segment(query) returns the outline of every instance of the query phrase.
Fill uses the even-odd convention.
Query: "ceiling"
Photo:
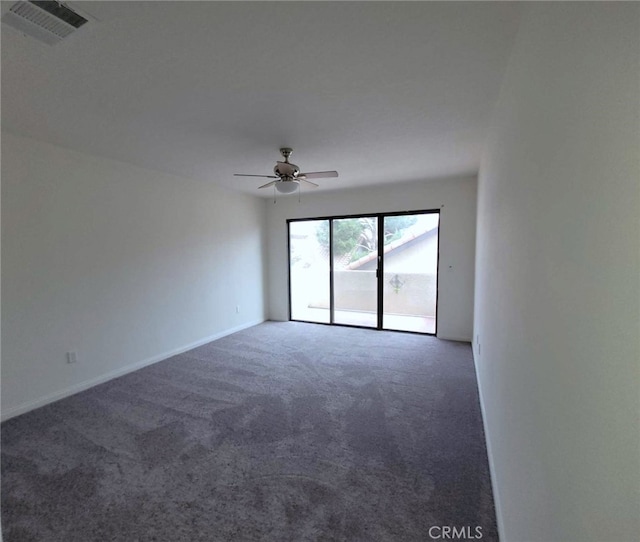
[[[270,190],[256,191],[263,179],[233,177],[233,173],[271,174],[282,145],[294,148],[292,159],[304,171],[338,169],[340,178],[318,181],[325,190],[476,174],[487,129],[517,29],[520,7],[518,3],[480,2],[68,2],[97,19],[67,39],[51,47],[2,24],[2,126],[5,130],[73,149],[188,178],[195,178],[256,195],[271,196]]]

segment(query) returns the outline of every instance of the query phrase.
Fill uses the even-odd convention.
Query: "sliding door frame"
[[[438,304],[439,294],[440,263],[441,209],[427,209],[392,212],[372,213],[365,213],[349,215],[338,215],[315,217],[286,219],[287,227],[288,295],[289,321],[311,323],[368,329],[425,335],[437,336],[437,332],[439,317],[439,308]],[[439,215],[438,226],[436,276],[435,325],[434,334],[414,331],[396,330],[388,330],[383,327],[384,306],[384,217],[411,215],[415,214],[435,214]],[[334,318],[335,307],[333,241],[333,220],[363,218],[370,217],[377,219],[377,265],[376,269],[377,293],[377,327],[364,326],[352,324],[335,323]],[[291,270],[291,237],[290,226],[292,222],[320,221],[325,220],[329,222],[329,311],[330,315],[328,323],[294,319],[292,317]]]
[[[335,303],[334,280],[334,264],[333,249],[334,245],[333,240],[333,219],[329,219],[329,306],[329,325],[335,325]],[[289,292],[289,296],[291,297],[291,292]],[[289,274],[291,270],[289,267]]]

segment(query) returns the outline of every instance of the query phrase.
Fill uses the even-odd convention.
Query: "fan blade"
[[[313,188],[315,188],[319,186],[318,184],[312,182],[305,179],[300,179],[300,180],[308,185],[309,185]]]
[[[280,181],[272,181],[270,182],[258,187],[258,189],[265,188],[271,186],[275,184]]]
[[[234,174],[234,176],[251,177],[256,177],[267,178],[278,179],[278,177],[274,175],[263,175],[243,174]]]
[[[298,178],[302,177],[304,179],[314,179],[327,178],[338,177],[338,171],[322,171],[324,172],[319,172],[299,173]]]

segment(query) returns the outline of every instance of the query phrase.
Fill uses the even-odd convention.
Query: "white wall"
[[[505,77],[493,129],[479,177],[475,312],[475,352],[497,503],[502,541],[630,541],[638,539],[640,502],[639,395],[640,346],[640,262],[639,9],[639,4],[610,3],[529,4]]]
[[[128,370],[229,332],[264,320],[266,315],[265,282],[264,201],[224,190],[210,183],[188,180],[2,133],[2,413],[5,418]],[[78,363],[66,364],[66,351],[77,351]]]
[[[270,318],[274,320],[288,320],[287,259],[287,219],[399,211],[440,209],[440,265],[438,311],[438,337],[457,340],[471,340],[473,321],[474,256],[476,203],[476,178],[465,178],[428,181],[397,185],[393,188],[381,187],[314,194],[309,191],[303,192],[300,204],[297,195],[279,197],[275,205],[272,200],[266,202],[268,213],[268,222]]]

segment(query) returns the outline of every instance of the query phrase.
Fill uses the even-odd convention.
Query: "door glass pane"
[[[333,219],[334,308],[334,323],[369,327],[377,327],[377,281],[376,277],[377,261],[377,217],[361,217],[355,218]]]
[[[329,224],[329,220],[310,220],[289,222],[290,272],[290,285],[291,319],[304,321],[330,323],[330,309]]]
[[[383,329],[436,333],[436,308],[439,213],[416,214],[384,217],[383,325]]]

